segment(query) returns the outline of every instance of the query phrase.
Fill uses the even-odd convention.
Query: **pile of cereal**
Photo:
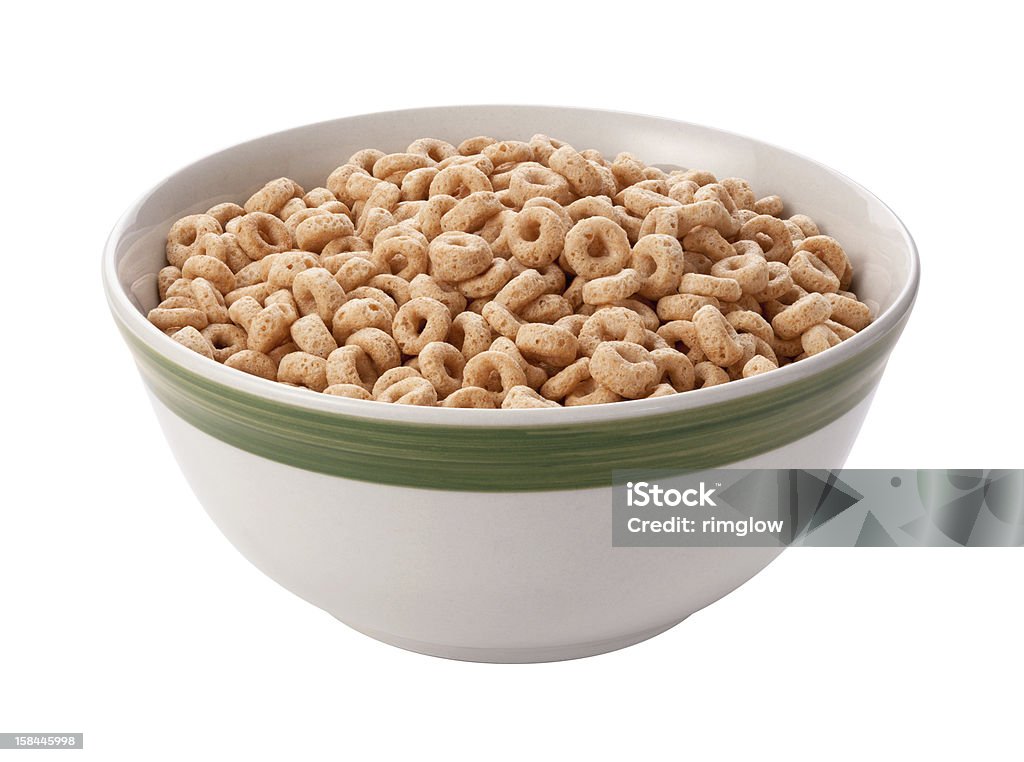
[[[160,304],[148,314],[150,322],[190,349],[237,370],[318,392],[367,400],[452,407],[519,408],[585,405],[668,395],[757,375],[831,348],[870,323],[870,309],[849,290],[853,271],[844,249],[803,214],[784,218],[779,196],[756,197],[747,181],[696,170],[664,172],[622,152],[613,161],[540,134],[527,142],[476,137],[455,146],[438,139],[417,139],[401,154],[362,149],[309,193],[287,177],[271,181],[240,206],[228,202],[176,221],[167,236],[167,266],[158,273]]]

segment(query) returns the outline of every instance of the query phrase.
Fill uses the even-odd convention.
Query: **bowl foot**
[[[359,632],[381,642],[406,650],[426,655],[455,660],[486,663],[538,663],[570,660],[593,656],[625,648],[649,639],[666,631],[684,620],[680,619],[669,623],[626,635],[601,641],[552,646],[516,648],[507,647],[503,648],[452,646],[420,641],[345,624]]]

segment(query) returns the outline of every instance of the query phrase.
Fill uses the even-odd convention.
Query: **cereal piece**
[[[501,405],[501,409],[526,409],[560,407],[558,403],[544,398],[535,390],[527,386],[515,386],[508,391]]]
[[[737,310],[729,313],[725,316],[727,321],[737,332],[753,334],[765,342],[771,342],[774,335],[771,325],[758,313],[748,310]]]
[[[641,296],[651,299],[659,299],[677,292],[684,272],[684,259],[683,250],[678,240],[672,236],[657,234],[652,234],[642,237],[633,248],[631,258],[631,267],[640,273],[643,279],[639,292]]]
[[[564,247],[564,256],[575,273],[589,280],[615,274],[622,270],[628,264],[631,254],[628,238],[625,231],[616,223],[602,217],[594,217],[578,221],[566,235]]]
[[[733,279],[695,273],[685,273],[682,278],[680,284],[680,289],[682,293],[714,298],[728,302],[736,301],[741,298],[743,292],[739,283]]]
[[[583,288],[583,303],[597,305],[620,301],[628,298],[639,291],[644,282],[644,278],[639,271],[631,268],[626,268],[615,274],[597,278],[588,281]]]
[[[214,206],[207,210],[206,214],[216,219],[222,228],[230,221],[245,214],[244,208],[232,202],[225,202]]]
[[[871,312],[869,307],[856,299],[834,293],[824,294],[832,306],[831,319],[856,332],[864,329],[871,321]]]
[[[805,354],[809,356],[820,353],[841,342],[840,337],[825,324],[821,323],[810,327],[801,336],[801,344]]]
[[[518,206],[522,207],[531,199],[541,197],[550,199],[561,205],[569,202],[572,197],[571,187],[565,177],[542,165],[536,164],[518,167],[511,171],[509,179],[509,191],[512,199]]]
[[[770,275],[767,262],[756,243],[744,240],[741,244],[749,244],[753,250],[720,260],[714,263],[711,270],[711,276],[723,278],[729,278],[736,281],[744,294],[754,294],[763,292],[768,284]]]
[[[184,217],[178,220],[172,225],[167,237],[166,250],[167,261],[171,266],[182,268],[187,259],[194,254],[199,240],[207,233],[219,234],[223,232],[221,225],[215,218],[207,214],[198,214]]]
[[[797,338],[812,326],[822,323],[831,317],[831,302],[824,296],[817,293],[812,293],[802,297],[779,313],[771,321],[774,330],[778,337],[785,340]]]
[[[375,395],[375,399],[382,402],[421,406],[431,406],[436,404],[438,399],[436,390],[430,382],[420,376],[410,376],[387,386]]]
[[[213,347],[200,331],[191,325],[187,325],[174,332],[171,336],[173,340],[197,353],[213,361],[214,357]]]
[[[799,250],[789,260],[789,265],[791,277],[794,283],[809,292],[828,293],[838,292],[840,285],[839,277],[820,259],[814,254],[809,251]]]
[[[487,409],[495,409],[499,407],[500,403],[495,393],[479,387],[465,387],[456,390],[446,397],[441,404],[445,407]]]
[[[400,307],[393,321],[392,334],[404,354],[416,355],[429,343],[435,341],[444,341],[451,326],[451,314],[444,304],[434,299],[423,297],[416,297]]]
[[[473,233],[481,229],[485,223],[495,215],[504,210],[504,206],[492,191],[479,191],[471,194],[460,200],[447,212],[442,216],[440,222],[441,230],[445,232],[457,232]]]
[[[547,364],[553,367],[563,368],[571,364],[576,360],[579,350],[579,344],[576,336],[566,329],[540,323],[528,323],[519,329],[514,343],[526,359]]]
[[[491,265],[493,255],[487,242],[481,237],[465,232],[444,232],[431,240],[428,249],[431,273],[442,280],[457,282],[469,279],[482,273]]]
[[[759,215],[768,215],[776,217],[780,217],[784,209],[783,200],[777,195],[770,195],[757,200],[753,206],[753,211]]]
[[[335,349],[327,356],[325,369],[328,385],[355,385],[369,392],[373,389],[378,380],[378,373],[376,365],[368,354],[360,346],[352,345],[346,345]]]
[[[474,356],[466,362],[463,374],[463,385],[482,388],[495,393],[499,401],[503,401],[509,390],[516,386],[526,385],[526,373],[511,355],[490,349]]]
[[[421,138],[412,142],[407,148],[407,153],[419,154],[425,156],[435,162],[438,162],[450,157],[458,155],[458,149],[454,146],[446,141],[434,138]]]
[[[783,221],[767,215],[757,215],[743,224],[739,232],[739,238],[746,240],[751,240],[759,243],[767,260],[788,263],[793,254],[792,239]],[[765,243],[772,244],[766,248]]]
[[[513,218],[508,230],[507,241],[510,252],[515,259],[527,267],[535,268],[544,267],[555,262],[562,253],[566,237],[566,229],[560,217],[550,209],[540,206],[534,206],[524,209]]]
[[[467,305],[466,298],[457,287],[436,279],[428,275],[417,275],[409,285],[410,298],[416,298],[425,297],[437,300],[446,306],[453,317],[465,310]]]
[[[820,234],[819,228],[813,220],[806,215],[800,214],[795,214],[790,217],[788,221],[793,223],[802,231],[804,238],[809,238]]]
[[[235,232],[238,243],[249,258],[253,260],[260,260],[269,255],[286,251],[293,247],[293,239],[291,233],[283,222],[273,215],[261,212],[252,212],[236,219],[237,225]]]
[[[564,404],[567,407],[609,403],[621,400],[621,396],[601,385],[591,377],[576,386],[574,390],[565,397]]]
[[[507,260],[495,257],[488,268],[477,276],[458,282],[457,287],[458,291],[468,298],[479,298],[493,296],[499,292],[512,278],[512,270]]]
[[[769,359],[760,355],[755,355],[744,364],[742,371],[742,377],[747,378],[777,369],[778,366]]]
[[[209,321],[204,311],[194,307],[158,307],[148,312],[147,317],[150,322],[162,331],[175,331],[188,326],[201,330],[207,326]]]
[[[320,316],[316,314],[311,314],[300,318],[293,323],[290,328],[290,334],[294,342],[302,351],[325,358],[337,348],[337,343]]]
[[[657,368],[659,383],[667,382],[672,390],[676,392],[683,392],[692,390],[695,385],[694,365],[687,355],[672,348],[660,348],[650,351],[650,357]]]
[[[562,318],[573,314],[573,307],[564,297],[557,294],[543,294],[524,306],[519,313],[520,319],[527,323],[539,323],[552,324]]]
[[[710,361],[703,361],[694,365],[695,384],[697,388],[704,388],[718,385],[726,383],[731,380],[727,372]]]
[[[479,353],[488,349],[492,341],[491,329],[486,320],[481,316],[471,312],[463,312],[454,317],[448,336],[448,342],[460,351],[467,360]]]
[[[463,371],[466,361],[461,352],[452,345],[442,341],[436,341],[427,344],[419,353],[419,366],[422,374],[436,389],[439,398],[445,398],[462,386]]]
[[[305,387],[321,393],[328,385],[326,371],[326,360],[322,357],[299,351],[286,354],[280,361],[277,370],[277,380]]]
[[[324,393],[326,394],[354,399],[369,400],[374,399],[369,392],[360,386],[352,384],[346,384],[334,384],[330,385],[324,389]]]
[[[246,349],[247,343],[247,333],[240,327],[226,321],[222,323],[208,325],[201,333],[211,345],[214,359],[218,362],[224,362],[235,354]]]
[[[277,214],[288,201],[298,196],[304,195],[302,188],[288,178],[281,177],[268,182],[245,202],[244,211],[248,213],[258,212],[273,215]]]
[[[556,172],[564,177],[579,196],[586,196],[599,195],[603,184],[601,175],[595,166],[569,145],[564,145],[552,153],[548,158],[548,165]]]
[[[354,227],[350,218],[342,214],[318,214],[307,218],[296,226],[293,233],[296,243],[300,249],[307,251],[318,253],[331,241],[335,239],[353,235]]]
[[[638,314],[624,307],[609,307],[595,312],[584,324],[578,337],[581,353],[590,357],[600,344],[607,341],[621,341],[639,344],[646,338],[646,328]]]
[[[277,381],[277,364],[266,354],[247,349],[243,349],[227,358],[223,363],[228,367],[272,381]]]
[[[696,329],[698,342],[701,349],[711,362],[723,367],[733,365],[743,356],[743,347],[737,340],[737,333],[733,327],[718,310],[710,306],[704,306],[694,314],[693,322]]]

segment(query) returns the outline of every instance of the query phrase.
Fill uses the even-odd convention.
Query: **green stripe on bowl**
[[[176,415],[209,435],[248,452],[298,468],[362,481],[422,488],[484,492],[562,490],[610,485],[615,469],[699,469],[729,464],[776,448],[810,434],[844,414],[869,394],[882,372],[886,358],[901,329],[900,325],[844,363],[782,387],[706,407],[624,420],[543,427],[470,427],[414,424],[370,419],[306,409],[255,395],[209,380],[167,359],[121,325],[145,381],[154,395]]]

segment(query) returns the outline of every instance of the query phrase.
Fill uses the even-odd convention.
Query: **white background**
[[[797,150],[854,177],[893,207],[915,236],[924,261],[921,297],[848,465],[859,467],[1022,467],[1021,424],[1021,215],[1020,24],[994,3],[971,2],[961,14],[880,4],[698,3],[558,4],[548,3],[256,4],[220,9],[209,3],[35,5],[5,11],[3,180],[3,491],[0,508],[0,731],[85,731],[89,759],[701,759],[1020,758],[1024,552],[1017,550],[794,550],[731,596],[659,638],[620,652],[576,662],[516,667],[455,663],[406,653],[358,635],[261,576],[219,535],[180,477],[102,299],[98,259],[107,230],[138,194],[186,162],[236,142],[302,123],[377,110],[448,103],[513,102],[592,106],[650,113],[729,129]]]

